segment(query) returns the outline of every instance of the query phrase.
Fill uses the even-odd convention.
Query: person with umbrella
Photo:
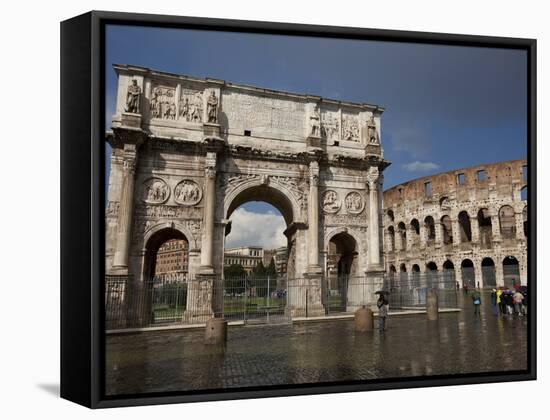
[[[378,313],[379,327],[379,331],[382,332],[385,330],[385,321],[388,314],[388,305],[389,303],[386,297],[388,293],[387,291],[378,291],[374,293],[379,295],[377,302],[377,306],[379,311]]]
[[[471,295],[474,307],[474,315],[479,316],[480,314],[481,295],[480,294],[478,290],[476,289],[472,295]]]

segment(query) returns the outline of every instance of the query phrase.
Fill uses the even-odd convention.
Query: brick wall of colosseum
[[[459,283],[484,287],[511,285],[515,283],[527,284],[527,160],[516,160],[461,169],[417,179],[392,187],[384,192],[384,249],[387,272],[430,272],[436,270],[453,276]]]

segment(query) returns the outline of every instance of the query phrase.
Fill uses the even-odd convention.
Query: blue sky
[[[382,144],[385,156],[392,164],[385,172],[385,189],[414,178],[467,166],[504,160],[525,158],[527,149],[527,78],[526,55],[525,51],[488,48],[462,47],[334,39],[132,27],[128,26],[109,26],[106,31],[106,121],[108,129],[115,105],[116,75],[112,68],[112,63],[133,64],[170,72],[223,79],[229,81],[344,100],[377,104],[386,109],[382,117]],[[263,213],[276,210],[267,205],[250,203],[244,207],[250,212]]]

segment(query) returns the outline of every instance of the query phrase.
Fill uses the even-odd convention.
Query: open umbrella
[[[386,295],[390,294],[389,293],[389,291],[383,290],[379,290],[375,292],[375,294]]]

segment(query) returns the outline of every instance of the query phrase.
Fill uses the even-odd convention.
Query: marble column
[[[215,274],[213,265],[215,206],[216,152],[207,152],[205,164],[204,206],[203,219],[203,230],[200,253],[200,265],[195,277],[188,280],[188,287],[186,311],[183,316],[183,322],[191,324],[205,323],[214,316],[223,317],[223,312],[214,312],[212,304],[220,290],[216,290],[214,283],[215,281]]]
[[[309,165],[310,185],[308,201],[308,229],[307,234],[308,268],[302,281],[294,282],[293,286],[304,299],[296,299],[302,303],[298,303],[298,308],[293,309],[295,316],[299,316],[300,312],[303,311],[303,315],[310,317],[315,316],[322,316],[326,313],[322,303],[323,295],[323,287],[322,283],[323,271],[319,263],[319,165],[317,161],[311,161]]]
[[[201,249],[201,256],[199,274],[214,274],[213,263],[214,226],[215,212],[215,203],[216,193],[215,189],[216,173],[216,152],[207,152],[205,164],[205,197],[203,227],[203,239]]]
[[[379,202],[378,198],[379,178],[379,172],[377,167],[370,167],[367,179],[369,190],[369,223],[368,225],[369,235],[368,241],[369,247],[368,257],[369,269],[380,269],[379,226]]]
[[[308,272],[320,272],[321,270],[319,263],[319,182],[319,167],[318,162],[314,161],[309,164],[310,178],[310,184],[308,202]]]
[[[136,152],[135,145],[126,145],[125,148],[123,162],[122,187],[120,204],[117,224],[116,247],[113,262],[113,269],[127,271],[128,267],[129,244],[130,245],[133,214],[133,208],[135,181],[135,169],[137,157]]]

